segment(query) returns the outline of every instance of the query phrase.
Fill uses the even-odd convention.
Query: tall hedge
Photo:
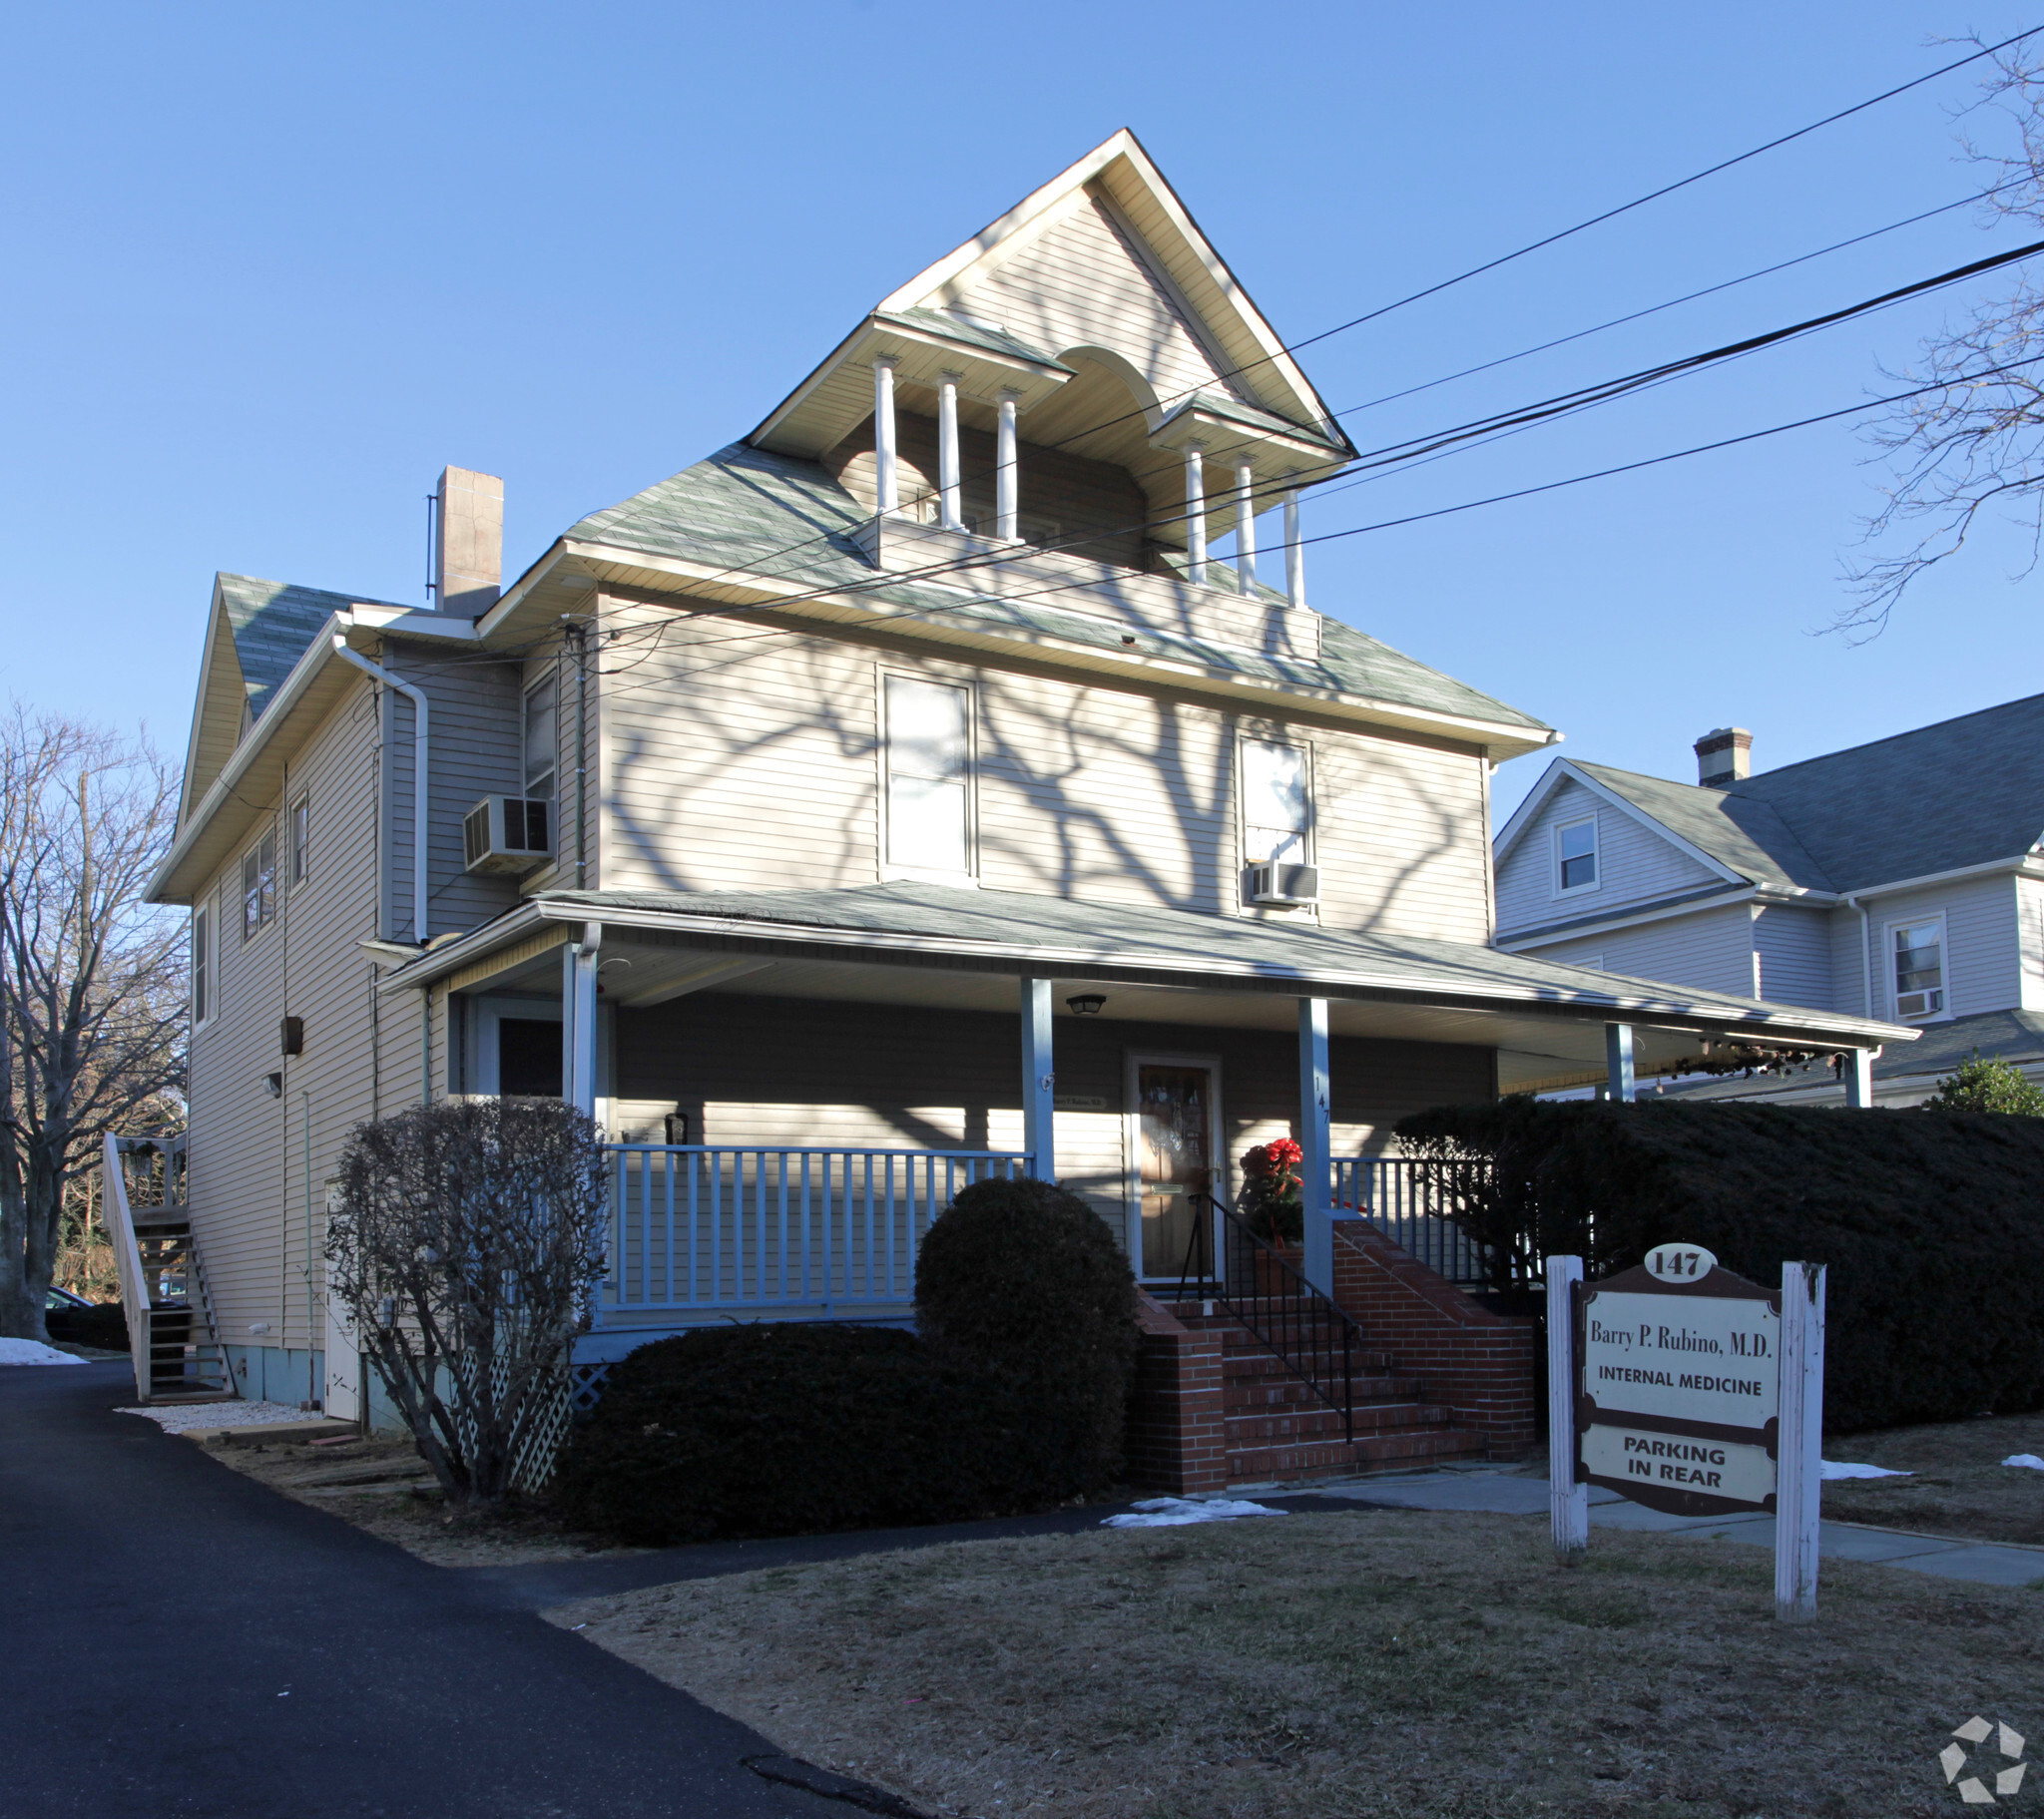
[[[915,1304],[919,1330],[938,1357],[961,1369],[984,1372],[1010,1385],[1025,1398],[1061,1454],[1059,1474],[1079,1493],[1099,1492],[1117,1481],[1123,1465],[1125,1401],[1137,1351],[1136,1288],[1128,1260],[1100,1217],[1074,1195],[1046,1181],[995,1179],[963,1188],[929,1230],[918,1253]]]
[[[1829,1264],[1825,1427],[1837,1431],[2044,1408],[2044,1121],[1987,1114],[1655,1104],[1546,1103],[1518,1099],[1412,1115],[1396,1127],[1407,1151],[1446,1160],[1484,1158],[1496,1169],[1465,1172],[1458,1223],[1503,1254],[1581,1253],[1593,1278],[1638,1263],[1657,1242],[1699,1242],[1734,1271],[1774,1287],[1788,1258]]]
[[[558,1463],[550,1494],[570,1523],[650,1545],[927,1524],[1050,1508],[1071,1494],[1055,1452],[1028,1402],[1007,1384],[939,1362],[920,1339],[906,1331],[836,1323],[765,1323],[692,1332],[639,1347],[611,1368],[596,1410],[577,1429]]]

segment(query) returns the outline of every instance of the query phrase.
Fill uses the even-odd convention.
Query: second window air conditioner
[[[553,855],[553,803],[549,798],[491,795],[478,802],[464,817],[464,865],[469,872],[515,874],[529,871]]]
[[[1250,866],[1250,899],[1255,904],[1285,906],[1301,906],[1317,903],[1319,892],[1317,867],[1308,865],[1272,862]]]

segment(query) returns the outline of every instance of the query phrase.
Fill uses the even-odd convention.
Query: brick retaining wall
[[[1127,1469],[1130,1482],[1143,1488],[1179,1495],[1226,1490],[1229,1478],[1223,1382],[1223,1337],[1219,1331],[1190,1331],[1146,1292],[1139,1295],[1140,1338],[1136,1373],[1127,1408]]]

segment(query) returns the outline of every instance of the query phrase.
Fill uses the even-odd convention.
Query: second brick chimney
[[[1735,727],[1722,727],[1708,732],[1694,743],[1699,766],[1699,781],[1702,786],[1723,788],[1750,775],[1753,735],[1748,729]]]

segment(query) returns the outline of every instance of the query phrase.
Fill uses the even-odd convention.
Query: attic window
[[[1597,888],[1599,880],[1597,821],[1593,817],[1557,827],[1556,832],[1557,895]]]

